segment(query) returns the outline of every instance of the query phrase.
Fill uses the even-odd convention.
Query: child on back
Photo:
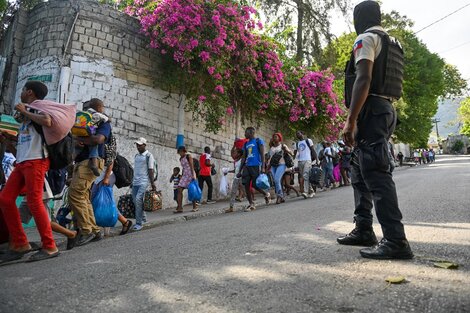
[[[106,123],[112,121],[107,115],[103,113],[104,109],[104,103],[99,104],[97,111],[89,107],[90,102],[94,99],[91,100],[84,103],[84,111],[92,115],[92,120],[91,122],[92,126],[88,130],[88,136],[91,136],[95,134],[95,129],[99,127],[101,124]],[[88,147],[89,149],[89,161],[88,166],[95,176],[100,176],[100,172],[98,168],[98,157],[99,159],[98,145],[92,145]]]
[[[180,173],[180,169],[179,167],[175,167],[173,170],[173,173],[170,179],[170,183],[173,183],[174,195],[174,201],[177,201],[178,190],[178,186],[181,178],[182,176]]]

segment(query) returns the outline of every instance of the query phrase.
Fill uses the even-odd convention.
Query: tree
[[[18,0],[14,1],[4,0],[0,0],[0,42],[3,38],[4,34],[13,18],[13,17],[20,6],[24,9],[28,10],[33,8],[36,5],[44,1],[41,0]]]
[[[393,10],[390,14],[383,14],[382,23],[392,36],[398,38],[402,45],[405,53],[405,70],[403,88],[403,97],[394,104],[397,110],[399,122],[395,132],[396,137],[399,141],[411,144],[413,146],[426,146],[432,126],[431,120],[437,111],[439,97],[445,97],[458,96],[466,86],[466,82],[461,77],[457,69],[453,65],[448,65],[436,54],[431,53],[409,28],[413,25],[412,21]],[[345,64],[349,59],[354,39],[355,33],[341,35],[323,50],[324,60],[323,67],[330,63],[333,72],[339,78],[344,79],[343,72]],[[343,86],[341,82],[337,82],[337,86]]]
[[[458,112],[459,112],[459,116],[463,124],[462,129],[461,127],[460,133],[464,135],[470,136],[470,96],[462,101]]]
[[[303,62],[309,65],[319,61],[322,54],[322,48],[324,44],[329,43],[332,39],[330,19],[330,15],[334,10],[339,9],[344,15],[349,9],[349,0],[262,0],[260,3],[262,9],[267,17],[267,22],[271,35],[275,36],[279,33],[284,33],[282,44],[286,46],[288,53],[292,56],[299,62]],[[284,31],[288,30],[287,35]]]
[[[293,126],[306,123],[311,126],[310,130],[325,135],[336,135],[338,127],[337,118],[341,113],[332,87],[333,77],[328,71],[316,71],[300,66],[298,62],[288,58],[283,62],[280,55],[284,56],[282,48],[270,38],[259,34],[262,24],[254,18],[256,12],[252,7],[244,6],[232,0],[150,0],[143,2],[139,0],[127,7],[125,11],[140,18],[142,31],[149,39],[149,46],[161,56],[161,71],[159,85],[173,92],[185,95],[188,100],[186,109],[192,112],[198,121],[203,121],[208,131],[217,132],[224,124],[226,117],[237,111],[248,120],[255,116],[257,120],[265,118],[274,119],[284,126]]]

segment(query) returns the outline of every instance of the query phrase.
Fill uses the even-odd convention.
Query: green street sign
[[[47,82],[51,82],[52,80],[52,74],[46,74],[48,75],[43,75],[29,76],[27,80],[30,81],[36,81]]]

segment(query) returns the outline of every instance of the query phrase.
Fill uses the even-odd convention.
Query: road
[[[0,312],[270,312],[470,312],[470,157],[443,156],[435,164],[400,170],[394,174],[408,239],[416,256],[412,261],[380,261],[363,259],[359,255],[359,248],[336,245],[336,237],[352,230],[352,188],[342,188],[320,193],[313,200],[293,199],[284,204],[261,207],[250,213],[237,213],[213,216],[162,226],[121,237],[115,237],[66,252],[58,258],[41,262],[0,267]],[[459,264],[457,271],[433,267],[434,260],[448,260]],[[406,284],[390,285],[384,281],[388,276],[405,276]],[[375,232],[381,237],[380,227],[375,223]]]

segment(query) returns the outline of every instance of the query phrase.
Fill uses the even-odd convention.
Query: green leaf
[[[458,269],[459,265],[456,263],[451,262],[447,261],[441,261],[433,263],[435,268],[436,267],[446,269]]]
[[[406,281],[405,277],[401,276],[390,276],[385,279],[385,281],[391,284],[400,284],[406,282]]]

